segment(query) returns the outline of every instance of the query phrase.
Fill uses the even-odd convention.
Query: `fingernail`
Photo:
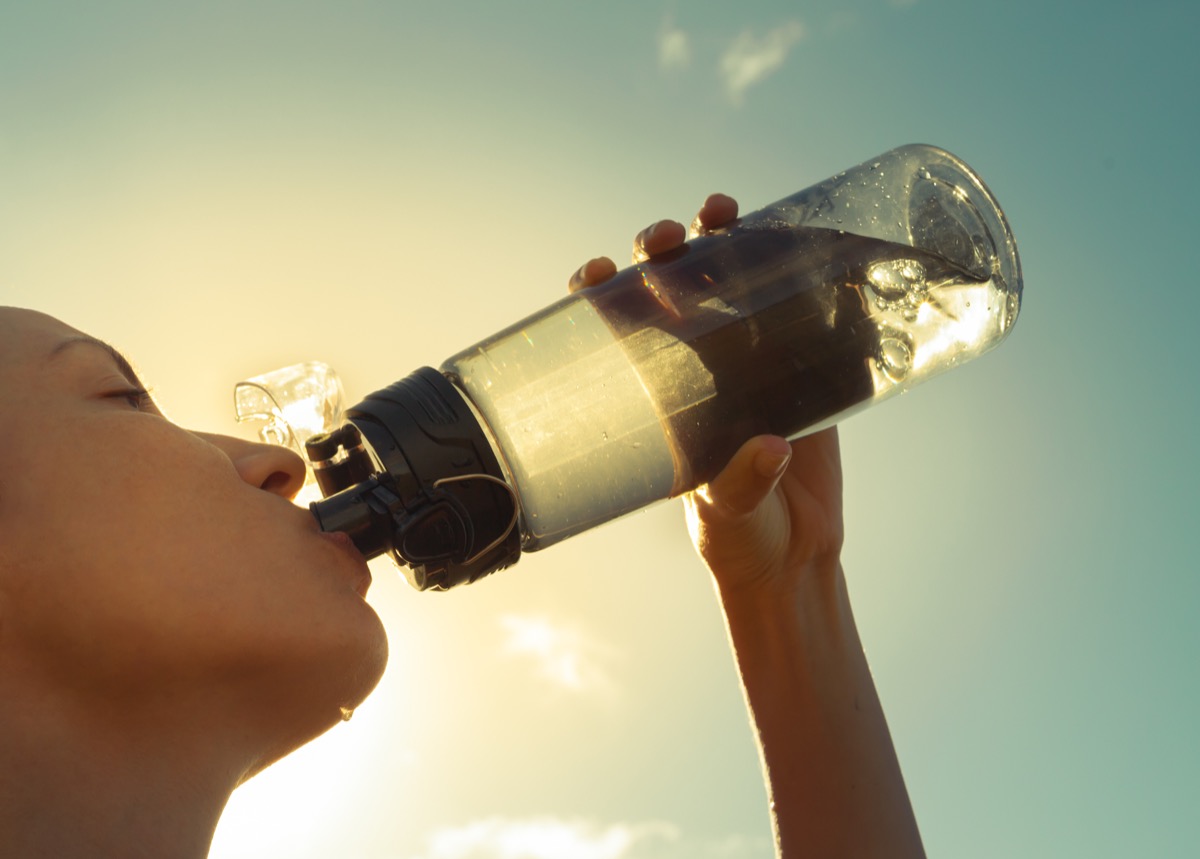
[[[759,440],[760,447],[754,463],[755,470],[764,478],[775,479],[782,474],[789,464],[793,451],[790,443],[782,437],[766,436]]]
[[[638,235],[635,243],[638,248],[642,250],[645,250],[648,243],[654,234],[657,225],[652,225],[642,230]]]
[[[755,466],[760,475],[766,478],[777,479],[783,474],[790,462],[791,456],[790,452],[783,454],[768,453],[764,452],[758,456],[755,462]]]

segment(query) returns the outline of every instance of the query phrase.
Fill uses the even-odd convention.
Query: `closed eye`
[[[104,394],[105,399],[123,400],[137,411],[158,412],[149,389],[139,388],[128,388]]]

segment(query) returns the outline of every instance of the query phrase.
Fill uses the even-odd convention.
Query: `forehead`
[[[30,390],[40,390],[39,371],[45,366],[49,356],[56,345],[72,337],[81,336],[80,332],[46,314],[18,308],[0,307],[0,456],[10,448],[12,434],[18,432],[26,422],[23,418],[29,413]]]
[[[7,389],[3,393],[10,396],[12,389],[30,381],[30,376],[55,365],[58,356],[81,344],[104,352],[131,385],[142,387],[136,372],[125,357],[112,346],[103,341],[85,334],[48,315],[39,312],[15,308],[0,307],[0,384]]]
[[[40,361],[49,355],[56,345],[69,338],[83,336],[81,332],[53,317],[37,311],[11,307],[0,307],[0,370],[10,369],[35,361]]]
[[[46,314],[20,308],[0,307],[0,397],[3,401],[0,405],[18,398],[20,392],[43,380],[46,372],[58,364],[54,358],[73,342],[82,341],[94,344],[112,355],[122,373],[132,380],[137,379],[127,362],[109,346]]]

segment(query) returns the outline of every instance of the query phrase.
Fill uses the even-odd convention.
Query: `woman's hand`
[[[689,231],[678,222],[670,220],[662,220],[646,228],[635,237],[632,258],[635,263],[642,262],[655,256],[666,253],[682,245],[688,237]],[[690,236],[702,235],[736,219],[738,210],[736,200],[724,194],[712,194],[707,199],[691,224]],[[612,277],[618,271],[615,263],[607,257],[599,257],[588,262],[573,274],[568,285],[571,292],[600,284]]]
[[[777,436],[761,436],[748,440],[722,472],[711,483],[686,496],[689,529],[699,551],[724,592],[752,588],[793,590],[807,573],[836,570],[843,537],[841,463],[835,427],[790,443]],[[678,221],[662,220],[644,230],[634,239],[633,262],[641,262],[676,249],[690,236],[700,235],[725,225],[737,217],[737,201],[723,194],[713,194],[705,201],[688,232]],[[589,261],[572,276],[569,286],[572,292],[602,283],[617,273],[616,265],[606,256]]]
[[[761,436],[748,440],[721,473],[710,483],[685,497],[689,530],[698,549],[726,598],[747,589],[794,593],[814,575],[825,579],[837,573],[843,537],[842,508],[842,476],[837,428],[830,428],[790,443],[776,436]]]

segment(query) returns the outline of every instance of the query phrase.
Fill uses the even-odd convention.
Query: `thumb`
[[[774,489],[786,469],[791,457],[791,445],[782,437],[765,435],[753,438],[745,443],[719,475],[710,482],[702,494],[711,512],[731,518],[749,515]]]

